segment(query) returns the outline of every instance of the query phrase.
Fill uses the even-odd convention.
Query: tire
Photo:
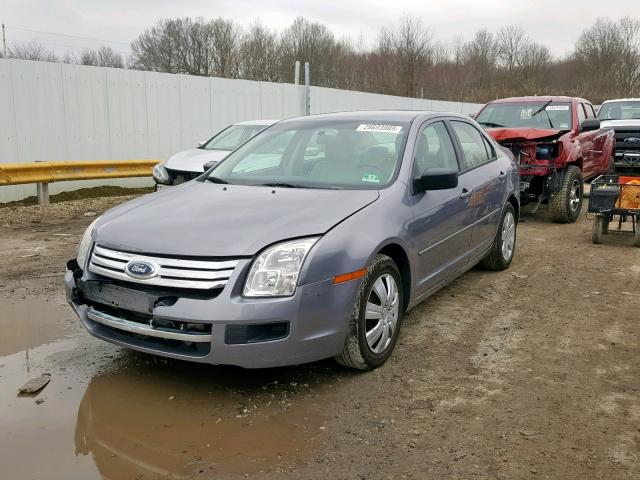
[[[574,223],[579,217],[583,201],[584,185],[581,170],[576,166],[570,165],[564,173],[560,190],[553,195],[549,201],[549,207],[551,219],[555,222],[560,223]]]
[[[385,363],[392,353],[398,338],[402,322],[404,297],[400,273],[396,264],[392,259],[385,255],[377,254],[367,268],[367,272],[363,279],[355,301],[351,322],[342,352],[335,359],[342,365],[350,368],[364,371],[374,369]],[[386,299],[382,302],[377,292],[384,293],[388,298],[390,279],[395,283],[395,295],[392,288],[392,301],[388,305]],[[385,288],[384,292],[379,289]]]
[[[604,234],[604,226],[606,221],[603,215],[598,214],[594,218],[592,226],[592,244],[602,244],[602,237]]]
[[[634,246],[636,247],[640,247],[640,223],[639,218],[640,217],[636,216],[634,222]]]
[[[487,270],[500,271],[507,269],[510,265],[514,256],[517,236],[517,223],[514,209],[511,203],[507,203],[503,210],[501,220],[494,240],[488,255],[482,260],[480,265]]]

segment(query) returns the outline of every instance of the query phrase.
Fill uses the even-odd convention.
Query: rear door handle
[[[465,188],[463,188],[461,195],[460,193],[460,198],[463,199],[470,197],[472,193],[472,190],[469,190]]]
[[[505,179],[507,175],[506,173],[501,171],[498,177],[501,180]]]

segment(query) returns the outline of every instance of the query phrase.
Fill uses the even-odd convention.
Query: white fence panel
[[[166,156],[170,152],[178,152],[184,145],[181,135],[181,126],[182,122],[181,115],[180,76],[163,73],[145,74],[146,90],[146,111],[148,122],[148,157],[153,158],[160,158]]]
[[[202,77],[7,59],[0,59],[0,162],[25,162],[55,160],[69,160],[166,158],[179,150],[190,148],[231,123],[256,119],[280,119],[304,115],[304,86],[298,85]],[[476,113],[481,105],[417,99],[311,86],[311,113],[322,113],[351,110],[396,109],[432,110]],[[50,186],[51,193],[99,185],[119,185],[126,186],[151,185],[150,179],[114,179],[55,183]],[[0,187],[0,202],[20,199],[35,194],[35,185]]]

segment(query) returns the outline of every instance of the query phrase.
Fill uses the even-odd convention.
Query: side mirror
[[[414,180],[415,185],[419,191],[439,190],[452,189],[458,187],[458,171],[456,170],[440,168],[433,168],[426,171],[419,177]]]
[[[592,131],[599,130],[601,127],[601,123],[599,119],[595,118],[590,118],[592,119],[587,119],[582,122],[581,127],[581,131]]]
[[[220,162],[215,160],[214,161],[210,161],[205,163],[203,166],[204,171],[206,171],[215,166]]]

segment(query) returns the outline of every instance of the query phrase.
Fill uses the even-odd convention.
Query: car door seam
[[[472,224],[469,225],[460,230],[459,230],[424,249],[418,252],[418,256],[422,255],[431,249],[437,246],[462,232],[466,231],[468,229],[473,227],[479,223],[493,215],[497,212],[501,210],[501,208],[498,208],[478,220]]]

